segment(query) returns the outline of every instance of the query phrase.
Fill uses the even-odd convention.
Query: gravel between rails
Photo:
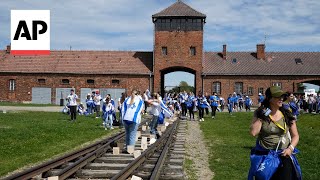
[[[186,136],[186,140],[185,144],[186,148],[186,158],[190,159],[193,161],[194,165],[193,169],[196,170],[197,179],[206,180],[210,180],[213,178],[214,174],[209,168],[209,164],[208,160],[209,156],[208,147],[207,147],[201,130],[200,129],[199,121],[188,121],[188,130]]]

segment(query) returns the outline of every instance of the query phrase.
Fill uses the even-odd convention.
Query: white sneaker
[[[214,117],[216,116],[212,116],[212,119],[216,118]]]
[[[204,121],[204,118],[202,118],[202,121]]]
[[[98,118],[100,117],[96,117],[94,118]]]
[[[111,130],[115,128],[111,127],[110,130],[111,128]]]
[[[105,128],[105,130],[108,130],[108,128]]]

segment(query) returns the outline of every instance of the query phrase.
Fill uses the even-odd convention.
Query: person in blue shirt
[[[287,93],[289,94],[288,99],[284,102],[283,103],[283,107],[291,112],[293,116],[296,120],[296,121],[298,120],[299,110],[298,104],[296,103],[295,98],[293,94],[294,93]]]
[[[258,95],[258,106],[260,107],[262,102],[264,101],[264,97],[260,92]]]
[[[210,97],[210,104],[212,112],[211,111],[212,119],[214,119],[216,115],[216,111],[218,107],[218,105],[220,98],[218,97],[216,92],[213,92],[211,96]]]
[[[227,101],[228,105],[227,103],[228,109],[229,114],[232,114],[233,110],[233,105],[232,94],[229,94],[229,98],[228,96]]]
[[[188,93],[188,98],[186,102],[187,108],[188,108],[190,120],[194,120],[194,109],[195,103],[194,101],[196,100],[193,93],[191,92]]]
[[[199,121],[204,121],[204,109],[207,107],[209,107],[209,105],[206,98],[201,91],[200,93],[199,91],[199,94],[197,98],[197,102],[199,114]]]
[[[249,111],[251,111],[252,100],[251,99],[249,96],[246,96],[245,101],[245,106],[246,112]]]
[[[237,95],[236,92],[234,92],[231,99],[233,104],[233,109],[236,113],[238,110],[239,104],[239,100]]]

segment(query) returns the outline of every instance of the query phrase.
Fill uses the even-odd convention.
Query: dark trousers
[[[217,106],[211,106],[212,114],[211,112],[212,116],[214,116],[216,115]]]
[[[187,111],[187,107],[185,103],[181,103],[182,112],[182,116],[186,116]]]
[[[193,107],[190,107],[188,108],[190,119],[193,118],[194,120],[194,114]]]
[[[77,106],[69,106],[70,110],[71,120],[76,120],[76,112]]]
[[[209,108],[205,108],[206,115],[210,114],[209,113]]]
[[[144,113],[147,113],[148,101],[144,101]]]
[[[271,180],[297,180],[294,168],[290,157],[281,157],[282,163],[275,173],[272,177]]]
[[[100,117],[100,105],[95,105],[96,117]]]
[[[198,107],[199,113],[199,117],[201,120],[204,116],[204,108]]]

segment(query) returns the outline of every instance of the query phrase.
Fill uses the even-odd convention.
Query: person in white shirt
[[[112,115],[115,109],[112,103],[111,102],[110,98],[108,95],[105,100],[105,102],[103,106],[103,110],[104,114],[103,117],[105,130],[109,129],[107,128],[114,129],[112,125],[113,125],[113,119]]]
[[[67,97],[66,100],[68,101],[69,109],[70,109],[71,121],[75,121],[76,119],[77,106],[77,102],[78,96],[74,93],[74,89],[71,89],[70,93],[71,92]]]
[[[99,118],[100,116],[100,102],[102,99],[101,94],[100,96],[99,91],[96,91],[95,95],[93,100],[94,100],[95,109],[96,113],[96,118]]]
[[[131,93],[131,96],[130,96],[122,103],[121,112],[124,127],[125,127],[126,136],[125,143],[126,141],[126,146],[131,145],[135,145],[135,141],[138,127],[141,122],[141,115],[144,105],[143,101],[138,95],[138,91],[134,89]]]
[[[154,93],[150,96],[152,96],[152,99],[148,100],[148,104],[152,105],[151,106],[151,111],[150,111],[152,115],[153,115],[152,120],[150,124],[150,132],[151,134],[155,134],[157,137],[157,139],[159,135],[157,131],[158,121],[159,116],[161,111],[161,105],[160,107],[161,102],[159,94],[155,93]]]

